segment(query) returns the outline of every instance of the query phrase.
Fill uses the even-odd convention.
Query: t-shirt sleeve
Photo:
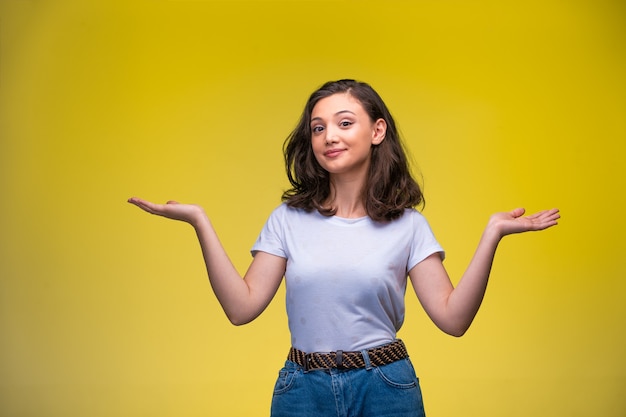
[[[274,210],[270,215],[259,235],[251,250],[252,256],[255,256],[257,252],[262,251],[279,257],[287,258],[287,253],[284,242],[284,232],[283,228],[284,224],[284,217],[286,206],[283,204]]]
[[[412,211],[413,223],[413,239],[409,256],[408,271],[423,260],[434,253],[439,253],[442,260],[445,258],[445,252],[441,245],[437,241],[431,228],[425,217],[420,213],[416,211]]]

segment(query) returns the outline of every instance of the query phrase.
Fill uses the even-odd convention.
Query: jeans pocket
[[[288,391],[292,387],[297,374],[302,371],[297,369],[286,367],[280,370],[278,377],[275,384],[274,391],[274,395],[282,394]]]
[[[418,387],[418,379],[415,374],[415,372],[411,363],[408,359],[403,359],[390,364],[374,368],[374,370],[379,377],[388,385],[394,388],[403,389],[408,389]]]

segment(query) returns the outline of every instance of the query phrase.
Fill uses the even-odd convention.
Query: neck
[[[367,216],[364,203],[362,193],[364,183],[364,179],[357,179],[335,178],[331,177],[331,194],[328,201],[328,205],[336,209],[335,216],[346,218],[357,218]]]

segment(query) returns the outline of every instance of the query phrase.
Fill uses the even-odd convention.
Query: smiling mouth
[[[325,152],[324,153],[325,156],[330,157],[334,157],[338,155],[343,152],[343,149],[332,149]]]

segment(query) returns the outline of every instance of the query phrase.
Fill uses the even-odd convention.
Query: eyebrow
[[[348,113],[356,116],[357,115],[353,112],[349,110],[342,110],[335,113],[334,116],[337,116],[344,113]],[[316,117],[311,119],[311,122],[319,120],[323,120],[322,119],[321,117]]]

